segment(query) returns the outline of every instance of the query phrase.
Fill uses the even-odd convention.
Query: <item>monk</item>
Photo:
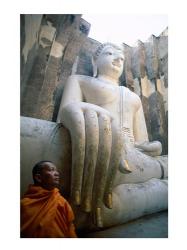
[[[74,218],[74,214],[69,204],[64,197],[62,197],[60,193],[58,188],[59,184],[60,176],[55,165],[50,161],[41,161],[35,165],[32,171],[33,176],[34,184],[29,185],[28,189],[21,201],[21,237],[26,238],[73,238],[77,237],[75,232],[75,228],[73,222]]]

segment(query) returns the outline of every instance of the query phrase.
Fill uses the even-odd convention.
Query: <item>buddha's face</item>
[[[104,47],[99,56],[96,62],[99,73],[100,74],[115,74],[115,76],[120,77],[121,73],[122,74],[124,62],[124,55],[122,51],[111,46],[107,46],[105,47]]]

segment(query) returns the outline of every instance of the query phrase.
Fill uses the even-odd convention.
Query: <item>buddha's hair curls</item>
[[[123,48],[119,46],[109,42],[101,44],[97,47],[97,48],[94,54],[94,60],[98,60],[97,59],[102,51],[105,47],[110,47],[114,48],[118,50],[121,50],[123,54],[124,52]]]

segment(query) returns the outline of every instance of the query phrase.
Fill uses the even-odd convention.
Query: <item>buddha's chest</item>
[[[93,80],[92,80],[85,82],[82,83],[81,86],[82,91],[85,102],[87,102],[100,106],[104,106],[110,103],[114,103],[113,104],[119,101],[119,96],[120,98],[119,91],[119,86],[114,86],[109,84],[103,83],[103,82],[96,79],[95,79]]]

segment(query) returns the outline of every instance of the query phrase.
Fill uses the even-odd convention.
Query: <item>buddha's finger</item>
[[[102,223],[101,208],[103,204],[103,199],[106,180],[111,151],[112,140],[111,125],[111,118],[104,114],[100,114],[98,118],[99,124],[99,141],[98,154],[95,172],[94,182],[93,193],[93,202],[95,214],[95,222],[98,227],[102,227]]]
[[[135,147],[140,149],[141,150],[145,153],[151,156],[159,156],[162,152],[162,144],[158,141],[154,141],[152,142],[145,142],[141,144],[135,143]]]
[[[122,157],[122,149],[123,145],[121,137],[121,133],[120,131],[113,120],[111,125],[112,127],[112,148],[111,153],[109,166],[108,170],[106,183],[105,187],[104,200],[105,205],[109,208],[112,208],[112,192],[114,180]]]
[[[74,105],[71,104],[69,105],[63,109],[62,117],[62,121],[64,125],[64,126],[68,128],[70,132],[72,145],[72,160],[71,181],[71,199],[74,205],[80,205],[81,201],[81,191],[83,175],[84,164],[85,152],[85,125],[84,116],[82,110]]]
[[[81,197],[82,197],[81,205],[82,209],[86,212],[90,212],[92,208],[92,195],[94,180],[94,176],[97,158],[98,151],[99,137],[99,130],[97,113],[95,111],[91,110],[85,110],[84,114],[85,120],[85,125],[86,141],[85,162],[83,180],[82,193]]]

